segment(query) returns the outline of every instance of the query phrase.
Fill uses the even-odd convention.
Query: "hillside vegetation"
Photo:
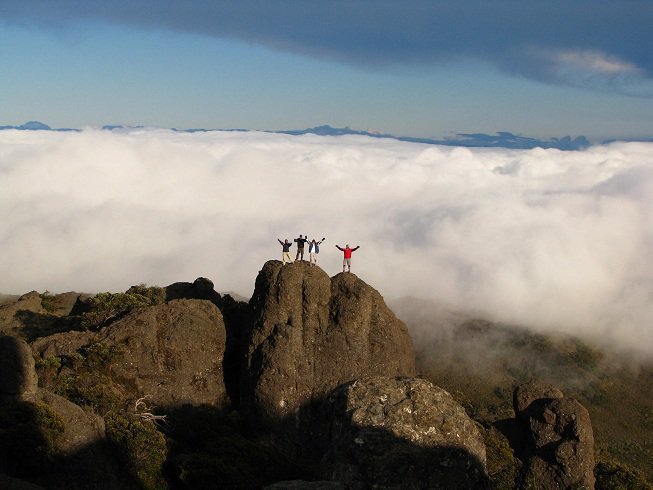
[[[452,393],[465,407],[468,413],[485,427],[492,429],[489,434],[500,438],[506,421],[514,416],[512,394],[515,386],[535,380],[552,384],[561,389],[566,397],[577,398],[590,412],[594,432],[597,467],[597,488],[610,477],[623,480],[624,484],[613,488],[644,488],[653,481],[653,364],[635,360],[603,350],[568,335],[535,333],[523,327],[492,322],[444,310],[432,303],[407,298],[393,305],[394,310],[408,325],[415,343],[417,365],[421,375]],[[509,441],[493,440],[497,452]]]

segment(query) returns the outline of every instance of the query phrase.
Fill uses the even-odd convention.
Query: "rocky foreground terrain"
[[[579,399],[565,396],[559,387],[533,376],[511,385],[499,417],[492,418],[454,386],[439,386],[457,379],[484,379],[457,358],[446,356],[447,340],[417,337],[417,349],[407,327],[388,307],[379,293],[352,273],[329,276],[321,269],[302,262],[284,266],[278,261],[267,261],[257,277],[253,296],[248,303],[217,293],[212,282],[204,278],[163,287],[134,286],[124,293],[103,293],[99,295],[32,293],[0,299],[0,488],[30,489],[207,488],[335,489],[396,488],[647,488],[645,474],[618,461],[599,463],[590,413]],[[447,338],[478,333],[467,321],[459,328],[446,330]],[[445,371],[458,366],[469,372]],[[483,332],[492,327],[480,323]]]

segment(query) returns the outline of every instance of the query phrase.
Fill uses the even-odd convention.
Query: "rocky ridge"
[[[386,305],[380,294],[352,273],[329,277],[322,269],[299,262],[284,267],[279,261],[268,261],[257,276],[254,295],[247,304],[217,293],[211,281],[202,277],[191,283],[176,283],[165,288],[136,286],[124,293],[62,299],[57,310],[43,308],[43,296],[35,292],[0,306],[2,369],[0,373],[0,398],[47,408],[61,428],[51,434],[56,443],[49,455],[61,464],[41,470],[43,477],[19,471],[6,463],[0,464],[0,480],[19,478],[57,488],[81,488],[94,481],[98,488],[155,488],[162,477],[162,461],[168,459],[168,482],[182,488],[205,488],[209,485],[251,488],[279,481],[273,488],[487,488],[489,484],[482,431],[449,393],[416,376],[412,341],[405,326]],[[583,417],[581,409],[553,404],[542,413],[553,413],[563,429],[540,428],[542,440],[555,441],[586,454],[590,446],[566,444],[567,428]],[[520,389],[514,411],[523,419],[535,402],[555,392]],[[573,463],[588,469],[593,462],[579,457],[558,461],[559,468]],[[80,479],[74,476],[83,474],[79,461],[96,462],[94,471]],[[550,468],[533,462],[530,475],[545,475]],[[118,459],[105,449],[108,444],[130,457]],[[571,476],[564,482],[592,482]],[[578,438],[587,443],[586,431],[578,430]],[[530,414],[530,420],[546,419],[547,415]],[[533,450],[533,459],[551,461]],[[145,447],[137,446],[138,439],[149,441]],[[224,455],[233,446],[238,454]]]

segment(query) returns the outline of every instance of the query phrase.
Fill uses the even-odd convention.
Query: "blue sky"
[[[323,124],[374,130],[410,136],[441,137],[460,132],[494,132],[502,130],[538,137],[584,134],[592,139],[653,136],[653,3],[648,0],[510,1],[258,1],[87,1],[3,0],[0,4],[0,126],[36,119],[58,128],[118,124],[186,128],[298,129]]]

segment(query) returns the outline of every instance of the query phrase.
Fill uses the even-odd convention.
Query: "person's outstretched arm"
[[[336,246],[339,250],[344,251],[344,249],[337,245]]]
[[[283,243],[279,238],[278,241],[281,245],[284,245],[284,241]]]
[[[352,252],[355,251],[360,248],[360,246],[356,246],[356,247],[352,249]]]

